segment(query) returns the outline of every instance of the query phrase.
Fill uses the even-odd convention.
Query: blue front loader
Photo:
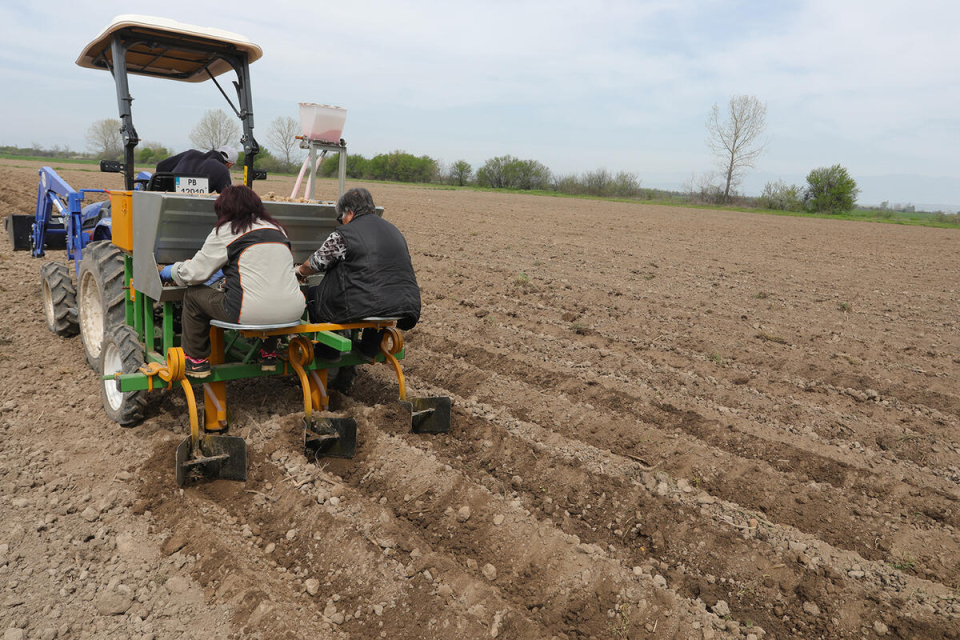
[[[112,232],[109,200],[83,205],[86,193],[106,193],[105,189],[84,189],[76,190],[68,184],[50,167],[44,167],[39,170],[40,177],[35,214],[29,237],[28,246],[15,246],[15,248],[29,248],[33,257],[44,257],[46,246],[64,246],[67,252],[67,260],[74,260],[74,269],[78,275],[83,250],[90,242],[112,239]],[[134,189],[142,189],[143,182],[150,178],[150,173],[140,172]]]

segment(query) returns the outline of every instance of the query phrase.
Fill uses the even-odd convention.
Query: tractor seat
[[[285,323],[271,324],[248,324],[232,323],[213,319],[209,322],[213,326],[229,330],[244,331],[268,331],[276,329],[280,329],[298,326],[304,323],[300,320]]]
[[[296,327],[303,325],[306,330],[316,330],[312,325],[306,324],[299,320],[285,323],[273,324],[248,324],[232,323],[213,319],[209,322],[213,326],[227,330],[246,331],[268,331]],[[357,324],[366,324],[381,325],[396,322],[402,318],[396,317],[367,317],[360,320]]]
[[[171,192],[175,190],[174,184],[175,174],[171,172],[155,172],[149,179],[146,184],[145,189],[147,191],[158,191]]]

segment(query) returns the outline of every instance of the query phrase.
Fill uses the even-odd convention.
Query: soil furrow
[[[577,451],[572,442],[525,438],[512,431],[458,411],[459,437],[426,440],[430,447],[444,461],[505,498],[518,497],[526,507],[566,531],[645,571],[660,570],[679,593],[715,606],[718,600],[725,600],[737,620],[775,632],[775,636],[811,637],[811,633],[838,632],[821,626],[797,606],[791,612],[782,595],[802,593],[811,599],[825,597],[870,603],[851,617],[843,632],[859,638],[859,622],[864,619],[888,619],[901,629],[893,612],[907,590],[907,579],[882,563],[869,563],[855,556],[800,542],[801,534],[790,536],[755,521],[749,527],[750,515],[737,508],[725,514],[709,512],[716,499],[677,499],[692,487],[682,479],[676,485],[664,474],[638,471],[636,463],[624,463],[595,452],[592,458]],[[384,401],[382,381],[364,377],[354,394],[367,402]],[[919,613],[918,627],[935,637],[950,628]],[[913,588],[937,589],[933,584],[910,582]],[[865,598],[866,593],[882,593],[882,597]],[[419,436],[403,435],[415,443]],[[497,421],[512,422],[507,415]],[[794,622],[784,624],[785,615]]]
[[[785,447],[775,449],[767,442],[744,442],[741,434],[724,435],[728,429],[705,421],[694,413],[678,413],[665,406],[655,413],[641,404],[634,413],[641,417],[625,419],[619,411],[632,409],[619,393],[614,400],[603,400],[610,390],[586,387],[585,397],[595,413],[598,406],[613,405],[617,410],[589,416],[589,422],[571,424],[558,421],[565,403],[562,398],[550,400],[533,399],[528,392],[522,406],[517,406],[485,370],[472,371],[475,365],[487,365],[518,379],[505,385],[514,388],[517,383],[537,385],[535,393],[549,398],[560,390],[564,398],[577,397],[553,372],[539,374],[553,382],[555,388],[539,389],[546,382],[534,370],[521,378],[506,358],[484,357],[481,349],[471,349],[468,358],[446,367],[419,367],[416,360],[408,364],[410,372],[466,397],[474,395],[495,406],[501,402],[521,419],[532,419],[559,433],[619,453],[664,461],[663,470],[700,478],[713,494],[764,514],[765,518],[810,532],[838,547],[853,550],[870,560],[887,560],[899,555],[923,559],[910,567],[919,575],[954,585],[960,575],[960,547],[952,530],[942,529],[957,522],[954,497],[922,487],[910,491],[872,474]],[[901,546],[900,526],[908,527],[924,542],[907,548]],[[667,438],[676,428],[695,437],[693,441]],[[552,407],[554,417],[530,410],[539,405]],[[462,357],[466,348],[449,345],[454,354]],[[871,504],[871,500],[884,502],[884,514]],[[481,379],[494,387],[477,391]],[[824,504],[830,504],[833,514],[823,517]],[[887,500],[898,506],[891,517]],[[439,351],[426,361],[434,363],[441,357]],[[714,444],[728,455],[718,457]],[[766,459],[756,452],[768,450]],[[798,471],[790,467],[796,459]],[[810,470],[820,474],[811,479]]]
[[[0,377],[0,623],[0,631],[22,638],[326,638],[695,638],[960,638],[958,506],[960,495],[960,366],[956,231],[844,222],[376,183],[366,186],[407,240],[424,297],[421,324],[405,334],[407,386],[411,395],[450,394],[455,400],[453,431],[438,437],[411,435],[396,404],[397,385],[387,367],[361,367],[353,398],[334,395],[334,409],[360,420],[359,454],[352,460],[307,462],[299,450],[300,392],[292,379],[238,381],[227,385],[233,430],[248,441],[249,481],[198,483],[180,492],[171,481],[173,446],[187,431],[183,393],[153,392],[143,425],[124,431],[105,419],[78,340],[62,340],[47,331],[39,298],[41,263],[65,258],[58,250],[41,260],[0,249]],[[0,215],[34,211],[39,162],[0,160]],[[121,188],[121,177],[67,166],[57,172],[76,188]],[[258,190],[289,193],[292,178],[271,176]],[[318,180],[323,197],[334,197],[336,181]]]
[[[490,579],[506,600],[521,610],[527,610],[549,631],[571,635],[608,635],[620,606],[629,606],[631,613],[624,630],[632,633],[657,626],[662,637],[683,637],[705,624],[732,631],[730,626],[705,612],[702,604],[677,598],[665,585],[657,586],[655,574],[635,572],[616,558],[610,558],[605,548],[584,546],[577,537],[565,534],[550,522],[537,520],[520,501],[494,492],[427,452],[433,439],[420,436],[399,439],[382,431],[393,423],[395,433],[407,430],[401,413],[396,408],[381,412],[376,423],[366,423],[363,454],[349,462],[331,464],[330,469],[342,474],[347,482],[365,493],[384,496],[396,515],[409,523],[432,547]],[[450,440],[449,435],[435,440]],[[454,433],[463,433],[459,426]]]
[[[779,414],[785,424],[809,424],[828,435],[837,435],[835,424],[842,424],[838,434],[845,436],[844,441],[855,446],[874,443],[879,450],[896,452],[900,458],[939,470],[939,474],[955,482],[960,481],[960,448],[954,442],[956,420],[924,405],[904,406],[881,384],[865,384],[862,379],[851,388],[847,386],[828,389],[820,382],[814,383],[793,376],[785,386],[776,381],[788,381],[780,375],[752,397],[731,402],[728,398],[735,397],[732,386],[745,384],[744,390],[753,391],[752,381],[758,379],[755,375],[727,371],[730,365],[704,372],[694,373],[701,365],[695,365],[692,372],[681,368],[697,356],[706,361],[706,354],[683,352],[672,348],[673,356],[657,355],[676,360],[676,366],[667,368],[662,363],[646,367],[641,376],[649,386],[662,392],[677,388],[676,381],[689,376],[699,376],[686,383],[695,385],[697,394],[718,403],[717,410],[726,411],[734,406],[733,412],[774,416]],[[908,424],[918,415],[930,415],[934,419],[923,430],[936,450],[931,454],[927,449],[903,446],[902,441],[890,437],[881,425],[897,418]],[[614,349],[604,358],[597,358],[595,351],[591,352],[590,369],[599,376],[621,378],[625,371],[635,372],[635,358],[626,358],[611,341],[606,339],[596,346]],[[582,357],[581,347],[570,341],[569,328],[538,325],[532,336],[535,340],[518,343],[517,349],[529,349],[528,344],[540,342],[545,330],[571,350],[571,358]],[[814,391],[833,394],[840,411],[825,411],[821,401],[811,407],[803,402]],[[778,408],[778,398],[790,396],[789,410]],[[506,312],[512,317],[530,316],[530,309]],[[509,342],[517,339],[510,335],[499,340],[501,348],[510,349]],[[553,341],[539,346],[537,350],[555,349],[557,345]],[[730,376],[723,388],[714,376]],[[882,394],[870,398],[868,393],[877,394],[876,387],[884,388]],[[682,398],[674,397],[668,401],[676,405]],[[798,397],[794,397],[798,387],[805,392]],[[764,397],[768,403],[756,403],[759,397]],[[476,303],[471,301],[467,306],[476,307]]]
[[[441,638],[487,635],[494,622],[506,633],[516,633],[518,638],[550,635],[527,619],[526,611],[512,608],[481,582],[464,574],[452,561],[430,553],[430,544],[411,528],[399,523],[375,501],[342,486],[336,476],[325,475],[303,457],[297,442],[298,417],[273,422],[280,426],[266,443],[271,459],[254,454],[247,484],[214,481],[191,486],[189,500],[179,499],[176,492],[157,490],[169,484],[172,443],[161,443],[145,465],[139,508],[152,511],[160,528],[169,530],[171,540],[185,540],[183,552],[199,554],[203,559],[193,575],[215,598],[238,598],[252,605],[239,611],[235,623],[242,635],[252,616],[261,616],[265,608],[300,638],[311,623],[319,629],[373,636],[388,628],[390,637],[420,638],[426,635]],[[268,584],[246,590],[237,575],[269,575]],[[242,524],[248,529],[253,543],[241,557],[234,551],[246,541],[235,532]],[[285,611],[274,602],[297,602],[297,612]],[[315,595],[309,595],[310,579],[317,580]],[[284,593],[270,593],[269,584]]]
[[[478,369],[476,375],[460,375],[460,391],[467,391],[464,385],[484,383],[486,377],[481,373],[488,368],[507,378],[515,378],[527,384],[559,391],[568,396],[580,398],[594,406],[606,407],[618,411],[626,411],[647,423],[691,430],[694,435],[702,434],[712,445],[733,450],[740,455],[766,460],[775,467],[781,466],[782,470],[806,474],[810,480],[828,483],[840,488],[853,479],[864,484],[877,475],[866,468],[885,461],[861,462],[847,451],[839,451],[842,456],[839,460],[801,448],[803,441],[797,445],[771,439],[769,435],[761,439],[740,429],[757,429],[748,419],[727,417],[728,426],[719,425],[715,420],[706,420],[695,411],[680,411],[662,400],[637,394],[635,386],[600,383],[596,377],[583,377],[562,369],[531,368],[480,346],[474,347],[452,342],[441,337],[430,336],[424,341],[439,352],[447,351]],[[923,473],[913,484],[925,488],[939,484],[945,500],[955,501],[955,482],[947,483]],[[897,473],[897,480],[911,482],[909,475]],[[709,427],[721,426],[715,430],[703,427],[704,422]]]

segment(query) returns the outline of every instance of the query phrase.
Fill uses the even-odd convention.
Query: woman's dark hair
[[[229,222],[231,232],[235,234],[247,231],[255,222],[260,221],[271,223],[287,233],[284,227],[267,213],[259,196],[249,187],[242,185],[228,186],[217,199],[214,204],[214,209],[217,215],[216,230]]]
[[[369,213],[375,213],[376,211],[372,196],[368,190],[362,187],[351,189],[343,194],[339,199],[336,205],[336,212],[338,216],[342,215],[347,211],[353,211],[355,215],[359,215]]]

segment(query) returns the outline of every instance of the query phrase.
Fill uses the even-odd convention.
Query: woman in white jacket
[[[181,285],[190,285],[184,296],[182,319],[183,332],[181,345],[186,356],[186,375],[201,378],[210,375],[210,355],[209,323],[211,319],[244,324],[279,324],[301,319],[305,308],[305,298],[300,290],[294,270],[292,250],[284,228],[265,211],[261,200],[253,190],[245,186],[232,186],[225,189],[213,205],[219,220],[193,259],[168,265],[161,272],[162,279]],[[275,370],[277,338],[265,340],[259,353],[262,370]],[[225,279],[222,288],[200,287],[220,269],[224,272]]]

